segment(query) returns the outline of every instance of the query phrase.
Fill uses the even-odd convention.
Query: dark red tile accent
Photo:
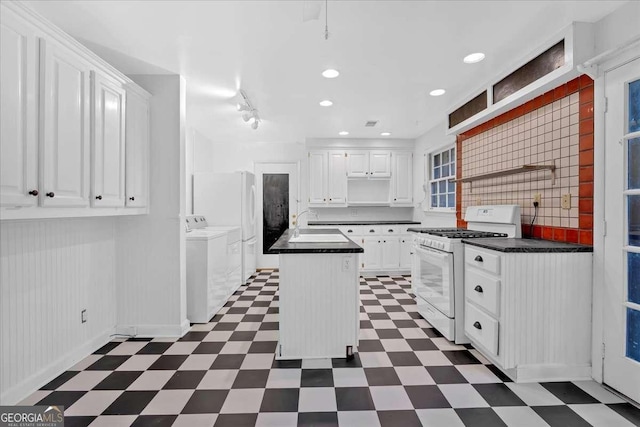
[[[567,89],[567,94],[571,94],[576,92],[580,89],[580,85],[579,78],[576,78],[566,83]]]
[[[593,86],[594,82],[588,75],[584,74],[578,78],[580,82],[580,88],[586,88],[592,86]]]
[[[571,243],[578,243],[579,241],[579,230],[575,229],[568,229],[567,228],[566,233],[565,241]]]
[[[579,233],[579,243],[582,244],[589,245],[593,245],[593,235],[592,231],[588,230],[580,230]]]
[[[579,101],[581,105],[586,103],[593,102],[594,98],[594,90],[593,85],[591,86],[583,89],[581,88],[579,97]]]
[[[542,227],[542,238],[548,240],[553,240],[553,235],[554,235],[552,227]]]
[[[589,150],[594,148],[594,137],[593,133],[591,133],[584,135],[580,135],[579,140],[579,149],[580,151]]]
[[[560,241],[565,241],[566,237],[566,232],[564,228],[554,228],[553,231],[553,240]]]
[[[580,214],[579,217],[579,228],[582,229],[587,229],[592,230],[593,228],[593,216],[590,214]]]
[[[579,197],[582,198],[586,197],[587,198],[592,198],[593,196],[593,183],[581,183],[579,186]]]
[[[583,198],[579,199],[578,204],[579,214],[588,214],[586,213],[592,214],[593,212],[593,199],[589,198]],[[579,227],[582,228],[584,227]]]
[[[579,181],[580,183],[584,183],[593,182],[594,178],[594,170],[593,166],[581,166],[579,169]]]
[[[582,166],[592,166],[593,164],[594,156],[593,151],[594,150],[590,149],[588,150],[580,151],[579,154],[579,165]]]
[[[580,120],[579,123],[579,134],[582,135],[586,134],[593,133],[594,129],[594,122],[592,118],[590,119]]]
[[[586,102],[588,103],[581,104],[579,108],[579,116],[580,118],[584,117],[586,118],[593,117],[594,109],[594,103],[592,102]]]

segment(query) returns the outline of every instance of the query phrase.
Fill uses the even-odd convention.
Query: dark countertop
[[[349,242],[341,243],[332,242],[322,243],[289,243],[288,240],[294,234],[294,229],[287,229],[271,247],[268,252],[274,254],[285,253],[289,254],[298,253],[363,253],[364,249],[346,236]],[[337,229],[300,229],[300,234],[339,234],[345,236]]]
[[[536,239],[508,238],[475,238],[477,239],[462,240],[465,244],[484,248],[502,252],[519,253],[560,253],[583,252],[593,252],[593,247],[589,246],[560,242],[546,240]]]
[[[334,225],[338,226],[343,225],[347,226],[354,225],[389,225],[394,224],[401,225],[405,225],[422,224],[419,221],[415,221],[405,220],[406,221],[398,220],[395,221],[308,221],[308,225]]]

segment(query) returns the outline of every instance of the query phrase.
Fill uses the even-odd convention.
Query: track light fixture
[[[258,128],[260,120],[257,109],[253,105],[249,99],[245,91],[241,89],[239,92],[242,98],[242,102],[237,104],[237,110],[242,113],[242,118],[244,122],[249,122],[252,118],[251,128],[255,130]]]

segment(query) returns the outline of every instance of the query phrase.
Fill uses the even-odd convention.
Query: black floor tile
[[[107,356],[103,356],[91,365],[85,369],[87,370],[114,370],[131,357],[127,355],[110,356],[106,355]]]
[[[462,375],[455,367],[451,366],[427,366],[426,368],[436,384],[448,384],[463,383],[467,383],[467,381]]]
[[[550,383],[541,383],[542,386],[566,404],[576,404],[599,403],[596,399],[574,384],[570,382],[552,382]]]
[[[105,410],[101,415],[139,415],[153,398],[154,398],[158,391],[125,391],[108,407]]]
[[[488,403],[491,407],[508,406],[527,406],[509,387],[502,383],[490,383],[488,384],[474,384],[473,386]]]
[[[229,392],[228,390],[196,390],[182,410],[181,414],[192,414],[215,413],[219,413]]]
[[[298,427],[337,427],[340,425],[338,423],[337,412],[310,412],[306,413],[298,413]]]
[[[337,406],[338,411],[354,411],[375,410],[375,405],[368,387],[341,387],[335,389]]]
[[[263,331],[266,330],[279,330],[279,323],[277,322],[262,322],[259,328],[259,330]]]
[[[125,390],[144,372],[140,371],[115,371],[110,374],[94,387],[94,390]]]
[[[232,387],[233,389],[246,388],[265,388],[267,381],[269,373],[268,368],[263,370],[240,370],[237,375],[234,382]]]
[[[277,346],[277,341],[253,341],[249,349],[248,353],[267,353],[274,354],[276,350]]]
[[[369,313],[368,316],[370,320],[389,320],[390,318],[388,314],[384,313]]]
[[[150,342],[137,352],[137,354],[162,354],[174,344],[170,342]]]
[[[401,411],[378,411],[377,413],[381,427],[423,427],[415,411],[411,410],[403,410]]]
[[[117,341],[113,341],[106,344],[99,349],[94,352],[93,354],[103,354],[103,355],[108,353],[122,343]]]
[[[612,404],[606,405],[610,408],[628,420],[636,426],[640,426],[640,410],[634,406],[628,403],[620,403],[616,404]]]
[[[251,341],[255,338],[256,332],[257,331],[234,331],[229,339],[229,341]]]
[[[332,368],[357,368],[362,367],[361,361],[360,357],[358,353],[354,353],[352,358],[348,359],[349,358],[332,358]]]
[[[489,369],[500,381],[505,382],[513,382],[509,377],[496,366],[491,364],[492,365],[485,365],[487,369]]]
[[[214,361],[210,368],[211,369],[239,369],[242,364],[244,360],[245,356],[244,354],[219,354]]]
[[[426,334],[429,338],[438,338],[443,337],[443,335],[435,329],[433,328],[422,328],[422,329]]]
[[[360,353],[366,352],[384,352],[384,348],[379,340],[359,340],[358,346],[357,348]]]
[[[382,304],[377,300],[361,300],[362,305],[365,306],[378,306]]]
[[[455,365],[476,364],[480,364],[480,361],[467,350],[457,350],[453,351],[442,351],[443,354]]]
[[[587,427],[592,426],[567,406],[561,405],[556,406],[543,406],[531,407],[540,417],[552,427]]]
[[[361,320],[360,323],[360,329],[373,329],[373,325],[372,325],[371,321],[365,320]]]
[[[303,369],[301,375],[301,387],[334,387],[333,374],[332,369]]]
[[[365,375],[369,386],[384,386],[401,385],[401,382],[394,368],[388,367],[381,367],[379,368],[364,368]]]
[[[266,389],[263,398],[260,409],[260,412],[298,412],[299,388],[291,388],[289,389]]]
[[[220,414],[216,420],[214,427],[254,427],[256,423],[257,417],[258,414]]]
[[[86,427],[90,425],[98,416],[64,416],[64,423],[65,427]]]
[[[192,354],[218,354],[225,344],[225,342],[201,342],[195,349]]]
[[[179,341],[201,341],[207,336],[208,332],[200,331],[193,331],[186,333],[184,336],[179,339]]]
[[[257,322],[255,323],[262,322],[264,319],[265,315],[250,314],[246,314],[242,319],[242,322]]]
[[[86,394],[86,391],[53,391],[45,397],[38,402],[37,405],[42,405],[53,406],[60,405],[68,408],[85,394]]]
[[[188,357],[187,355],[161,355],[149,368],[149,370],[177,370]]]
[[[69,380],[79,373],[79,371],[65,371],[60,375],[53,380],[46,384],[45,386],[41,387],[41,390],[54,390],[61,386]]]
[[[249,308],[250,307],[230,307],[227,312],[227,314],[246,314]]]
[[[272,369],[300,369],[302,365],[302,360],[275,360],[275,358],[272,364]]]
[[[450,408],[450,404],[440,390],[437,385],[417,385],[415,386],[406,386],[404,387],[415,409],[447,408]]]
[[[428,338],[424,338],[422,339],[408,339],[406,340],[409,345],[413,351],[427,351],[438,350],[437,346]]]
[[[175,421],[178,415],[144,415],[142,416],[138,416],[135,420],[131,425],[131,427],[171,427]]]
[[[416,353],[412,352],[406,351],[408,352],[388,352],[387,354],[393,366],[422,366],[422,364],[415,354]]]
[[[395,329],[377,329],[376,332],[379,338],[382,339],[403,339],[403,337],[399,330]]]
[[[463,408],[455,410],[458,416],[459,416],[466,427],[508,427],[497,414],[490,408]]]
[[[216,323],[212,330],[215,331],[235,331],[238,325],[238,323],[232,322],[224,322],[220,323]]]
[[[198,385],[206,373],[206,371],[188,370],[182,371],[176,371],[166,384],[164,385],[163,389],[195,389]]]

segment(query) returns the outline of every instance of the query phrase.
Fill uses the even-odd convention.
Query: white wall
[[[640,2],[635,1],[631,1],[626,4],[595,23],[595,54],[599,54],[619,46],[632,39],[640,36],[640,26],[638,23],[640,19]]]
[[[1,222],[0,257],[0,403],[14,404],[108,341],[116,322],[115,255],[115,218],[99,218],[73,219],[60,219],[7,221]],[[87,310],[87,323],[81,323],[81,312]]]
[[[423,187],[428,177],[426,169],[428,164],[428,154],[442,147],[455,143],[455,136],[449,136],[445,134],[447,128],[444,120],[418,138],[416,138],[414,156],[414,200],[417,207],[414,210],[414,221],[421,221],[423,227],[456,227],[456,219],[455,212],[448,213],[428,211],[423,210],[429,206]],[[421,201],[421,205],[417,206]]]
[[[151,99],[150,170],[150,215],[118,219],[116,226],[117,273],[117,314],[118,332],[128,334],[136,332],[142,336],[181,336],[189,326],[186,316],[186,291],[184,218],[186,201],[185,188],[185,81],[179,75],[133,75],[132,79],[153,95]]]

